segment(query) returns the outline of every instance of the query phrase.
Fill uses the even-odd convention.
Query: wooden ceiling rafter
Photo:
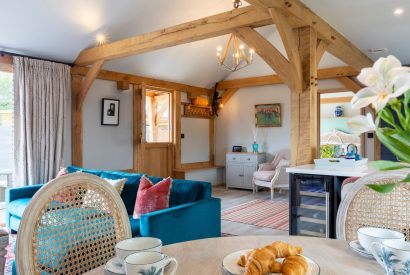
[[[360,70],[365,67],[370,67],[373,63],[371,59],[367,56],[351,42],[348,40],[341,34],[299,0],[247,0],[247,2],[261,10],[263,14],[269,14],[269,9],[272,8],[278,9],[288,20],[292,20],[295,25],[312,27],[318,34],[318,38],[326,42],[328,44],[326,50],[347,64],[358,70]]]
[[[146,77],[136,75],[117,72],[106,70],[100,70],[97,76],[97,79],[119,82],[127,82],[130,84],[141,84],[143,83],[149,86],[163,88],[171,90],[176,90],[190,94],[192,98],[200,95],[209,96],[214,92],[205,88],[174,82],[162,80]],[[85,76],[90,69],[89,67],[75,66],[71,68],[71,75],[76,75]]]
[[[239,89],[234,88],[233,89],[229,89],[225,90],[223,94],[222,93],[222,97],[220,102],[224,107],[231,98],[237,91]]]
[[[362,89],[363,87],[362,85],[357,82],[354,78],[349,77],[345,76],[347,77],[340,77],[335,79],[345,87],[351,91],[355,93]]]
[[[222,81],[218,83],[218,88],[222,90],[236,88],[240,88],[260,86],[269,85],[280,84],[284,84],[284,82],[280,76],[276,74],[270,75],[253,77],[237,79],[228,80]],[[340,67],[324,69],[318,69],[318,79],[321,80],[326,79],[330,79],[344,77],[356,76],[358,73],[356,70],[348,66],[343,66],[345,67]]]
[[[273,24],[269,14],[262,14],[252,6],[236,9],[226,12],[166,28],[156,31],[139,35],[82,51],[76,59],[75,64],[81,66],[89,65],[98,60],[102,59],[109,60],[126,57],[160,49],[210,38],[232,33],[236,28],[245,27],[260,27]]]

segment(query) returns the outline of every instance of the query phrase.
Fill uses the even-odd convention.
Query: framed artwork
[[[233,146],[232,152],[242,152],[242,146]]]
[[[280,103],[276,103],[274,104],[263,104],[255,105],[255,114],[256,126],[259,127],[281,127],[281,105]]]
[[[119,124],[119,119],[120,101],[115,99],[111,99],[103,98],[102,101],[101,125],[105,125],[118,126]]]

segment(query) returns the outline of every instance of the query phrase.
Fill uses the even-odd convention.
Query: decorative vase
[[[343,115],[343,110],[342,106],[336,106],[334,113],[335,117],[342,117]]]
[[[254,153],[258,153],[258,145],[255,141],[252,145],[252,149]]]

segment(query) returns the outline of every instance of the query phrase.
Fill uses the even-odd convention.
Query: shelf
[[[305,191],[300,191],[300,195],[303,196],[308,196],[315,197],[326,198],[326,193],[311,192]]]
[[[302,204],[301,203],[300,208],[305,209],[313,210],[326,211],[326,207],[325,206],[315,205]]]
[[[303,217],[298,218],[300,219],[300,221],[312,223],[324,225],[326,225],[326,220],[311,218]]]

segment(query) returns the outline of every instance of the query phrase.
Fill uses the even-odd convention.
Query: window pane
[[[13,152],[13,77],[12,73],[0,72],[0,202],[4,202],[4,195],[5,187],[11,184],[12,173],[13,167],[13,161],[14,157]]]
[[[172,142],[171,123],[171,93],[167,92],[160,92],[151,90],[147,90],[146,95],[146,104],[145,108],[146,112],[146,142]]]

